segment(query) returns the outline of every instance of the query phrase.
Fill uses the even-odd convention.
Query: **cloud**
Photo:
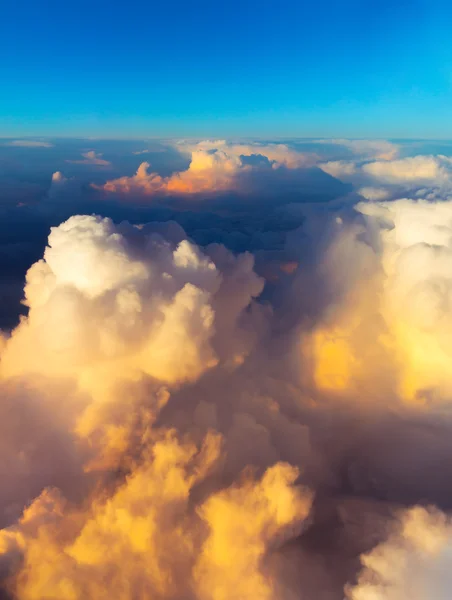
[[[51,183],[51,188],[59,187],[64,185],[68,180],[60,171],[57,171],[52,174]]]
[[[358,169],[356,164],[351,161],[328,161],[328,162],[320,164],[320,168],[327,173],[334,177],[341,179],[346,175],[347,178],[356,174]]]
[[[166,178],[149,171],[150,167],[149,163],[143,162],[139,167],[135,175],[131,177],[123,177],[108,181],[102,186],[94,186],[107,192],[124,194],[163,195],[169,194],[174,195],[203,194],[213,192],[236,191],[247,187],[242,179],[256,170],[252,163],[246,162],[245,157],[263,157],[271,168],[285,167],[289,169],[295,169],[311,166],[314,162],[313,157],[289,149],[286,145],[278,144],[261,145],[257,144],[244,145],[230,144],[225,141],[205,141],[194,144],[184,142],[179,143],[175,146],[180,152],[190,154],[191,158],[190,165],[186,171],[177,172]]]
[[[429,402],[441,404],[450,398],[452,391],[446,372],[446,366],[452,358],[452,346],[448,341],[452,326],[450,311],[450,292],[452,285],[449,268],[452,263],[450,245],[452,238],[452,205],[450,201],[436,202],[403,199],[390,202],[361,202],[355,208],[365,216],[365,225],[341,223],[337,224],[322,265],[323,278],[334,287],[328,292],[336,299],[334,309],[326,315],[324,325],[315,329],[306,342],[313,357],[314,377],[317,386],[349,394],[352,387],[377,385],[375,377],[380,379],[378,386],[382,390],[386,370],[387,381],[396,386],[399,397],[411,402]],[[370,339],[369,330],[374,332]]]
[[[367,162],[345,161],[330,161],[319,165],[324,171],[340,179],[368,185],[369,184],[414,186],[431,185],[436,187],[450,183],[452,160],[444,155],[431,156],[418,155],[395,160],[380,160]]]
[[[368,200],[373,201],[379,201],[388,199],[390,195],[389,191],[383,188],[374,187],[368,186],[357,189],[358,194],[359,194]]]
[[[104,166],[106,167],[111,166],[111,163],[101,158],[103,154],[93,151],[88,151],[82,154],[84,160],[67,160],[67,162],[74,164],[90,165],[97,166]]]
[[[342,146],[350,150],[364,159],[392,160],[396,157],[400,149],[399,145],[393,143],[385,140],[341,139],[321,139],[316,141],[316,143],[330,144]]]
[[[424,182],[432,182],[439,183],[450,180],[450,172],[452,165],[452,159],[444,156],[420,156],[408,157],[403,159],[390,161],[377,161],[365,164],[361,167],[363,172],[385,183]]]
[[[452,197],[452,161],[449,157],[442,155],[417,155],[394,160],[355,161],[331,161],[318,164],[321,169],[342,181],[353,184],[357,192],[372,201],[399,199],[404,197],[409,198],[423,198],[431,200],[447,200]]]
[[[299,168],[312,165],[317,157],[313,154],[304,153],[291,149],[287,145],[274,143],[268,144],[254,142],[247,144],[237,144],[223,140],[210,141],[210,139],[193,144],[183,141],[176,144],[176,146],[181,152],[192,153],[198,150],[211,151],[221,151],[230,156],[240,157],[261,156],[265,157],[271,162],[273,167],[285,166],[292,169]]]
[[[437,600],[445,600],[449,597],[451,581],[450,568],[450,555],[452,544],[452,527],[449,518],[438,510],[416,507],[402,515],[397,529],[390,535],[389,539],[378,546],[370,553],[362,557],[363,567],[356,586],[348,587],[347,596],[350,600],[399,600],[410,597],[414,600],[427,600],[433,598]]]
[[[245,414],[235,413],[230,442],[211,428],[216,408],[195,395],[182,412],[199,423],[186,434],[156,422],[174,392],[221,364],[227,377],[241,366],[249,350],[248,338],[258,309],[252,299],[262,291],[262,280],[254,273],[251,255],[234,256],[218,245],[203,251],[184,238],[182,230],[167,225],[135,227],[124,224],[117,229],[109,219],[91,216],[75,216],[51,231],[44,257],[28,271],[25,293],[29,313],[2,348],[1,376],[3,382],[36,381],[35,398],[46,392],[57,402],[62,385],[70,381],[74,397],[66,396],[65,425],[85,451],[85,473],[98,473],[94,487],[78,481],[79,490],[85,489],[83,505],[69,502],[59,490],[46,488],[25,510],[17,523],[0,532],[0,552],[7,563],[22,555],[18,576],[9,579],[8,587],[18,597],[62,596],[71,588],[74,598],[97,597],[102,589],[125,599],[140,593],[176,599],[194,589],[199,597],[222,598],[237,592],[270,599],[274,596],[274,571],[264,564],[270,551],[302,531],[312,503],[312,492],[297,484],[298,468],[273,458],[266,435],[258,456],[264,467],[261,474],[246,472],[246,435],[254,428],[265,430]],[[224,444],[232,444],[228,471],[234,478],[228,485],[220,475],[225,466]],[[282,425],[286,422],[275,413],[274,420]],[[50,458],[40,456],[47,470]],[[45,473],[40,480],[51,483]],[[126,478],[114,475],[127,471]],[[197,408],[189,408],[195,399]]]
[[[194,152],[188,170],[168,177],[164,178],[155,173],[147,172],[151,165],[145,161],[140,165],[135,175],[131,177],[123,177],[107,182],[99,188],[107,192],[129,194],[133,193],[149,195],[160,194],[191,194],[235,189],[236,185],[235,178],[239,170],[249,170],[249,167],[242,165],[239,159],[233,158],[222,152],[209,153],[202,150]]]
[[[52,143],[46,141],[28,140],[22,139],[24,140],[15,140],[5,143],[4,145],[17,147],[32,148],[50,148],[54,146]]]
[[[226,293],[222,285],[222,276],[214,262],[186,239],[178,239],[177,245],[166,241],[159,234],[129,226],[117,231],[111,220],[90,216],[75,216],[52,230],[43,260],[36,263],[26,274],[25,301],[29,309],[29,317],[14,332],[2,357],[2,371],[10,376],[31,372],[49,376],[76,377],[81,386],[89,385],[97,375],[115,379],[114,370],[123,379],[132,378],[140,372],[168,382],[196,379],[200,374],[217,363],[219,358],[213,347],[215,340],[215,323],[219,329],[222,321],[215,318],[214,308],[220,300],[219,295]],[[236,359],[245,351],[240,342],[240,328],[236,322],[240,313],[262,289],[261,280],[253,273],[253,260],[235,259],[225,251],[228,265],[231,274],[238,268],[241,273],[243,303],[235,304],[237,310],[223,309],[223,317],[229,313],[227,321],[228,336],[235,335],[235,343],[231,341],[229,350]],[[40,356],[33,356],[36,343],[41,347]]]
[[[452,484],[444,474],[451,467],[452,439],[448,415],[452,391],[448,375],[452,355],[451,280],[452,202],[419,197],[390,200],[395,190],[424,189],[407,176],[414,164],[392,165],[384,176],[365,173],[362,165],[396,161],[354,161],[361,195],[302,207],[297,221],[286,205],[273,212],[260,208],[245,220],[240,206],[228,221],[210,213],[185,211],[181,217],[205,243],[198,243],[173,221],[134,224],[94,215],[77,214],[51,229],[43,256],[28,269],[24,291],[27,313],[13,332],[0,335],[0,448],[5,459],[0,494],[0,587],[19,600],[53,597],[98,598],[105,594],[123,600],[143,595],[164,600],[189,599],[222,600],[234,597],[273,598],[404,598],[416,592],[421,600],[446,591]],[[272,148],[261,154],[214,142],[188,150],[195,166],[155,182],[146,168],[140,174],[152,190],[190,184],[200,190],[216,175],[219,185],[244,185],[249,173],[287,178],[302,170],[284,150]],[[217,241],[239,233],[256,252],[233,253]],[[58,171],[52,178],[50,195],[63,199],[72,182]],[[438,158],[439,170],[427,186],[447,194],[446,161]],[[313,191],[331,179],[314,168]]]

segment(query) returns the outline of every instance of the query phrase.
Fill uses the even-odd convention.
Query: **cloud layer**
[[[0,469],[0,586],[8,600],[87,599],[227,600],[231,598],[344,600],[447,598],[449,587],[452,484],[446,475],[452,464],[451,386],[448,369],[452,356],[451,276],[452,220],[448,159],[442,156],[396,157],[390,144],[347,144],[357,156],[346,163],[355,190],[331,202],[282,204],[272,213],[255,197],[253,213],[245,214],[239,200],[231,205],[229,218],[211,213],[209,196],[198,212],[170,213],[193,227],[198,243],[175,221],[130,222],[92,214],[76,214],[51,227],[43,255],[28,269],[24,291],[25,314],[12,332],[0,334],[0,446],[4,460]],[[330,163],[279,144],[214,142],[180,143],[178,152],[191,157],[189,168],[164,177],[141,170],[139,186],[134,178],[120,178],[116,192],[171,196],[247,189],[248,177],[311,173],[318,184],[332,179],[311,165]],[[53,216],[60,205],[72,210],[77,179],[55,171],[44,204]],[[253,252],[233,252],[217,241],[235,240],[239,226]]]

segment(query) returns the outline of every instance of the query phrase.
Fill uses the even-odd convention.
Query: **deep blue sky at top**
[[[420,137],[441,138],[452,137],[452,8],[448,0],[328,0],[319,1],[289,0],[193,0],[189,1],[169,0],[76,0],[4,0],[0,4],[0,136],[83,136],[116,137],[178,136],[277,136]]]

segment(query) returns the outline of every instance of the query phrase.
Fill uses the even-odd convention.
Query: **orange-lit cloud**
[[[131,193],[148,195],[161,194],[201,194],[210,192],[239,190],[243,185],[239,177],[252,172],[253,167],[244,161],[242,157],[248,157],[259,154],[269,160],[273,168],[284,166],[290,169],[300,168],[312,165],[314,161],[313,157],[290,149],[286,145],[278,144],[261,145],[257,144],[232,144],[222,140],[201,142],[194,144],[180,143],[175,146],[180,152],[189,154],[192,158],[187,171],[178,172],[168,177],[162,177],[150,171],[150,163],[144,162],[140,165],[135,175],[131,177],[123,177],[108,181],[102,186],[93,186],[108,192],[127,194]]]
[[[380,386],[385,379],[397,385],[398,393],[406,400],[429,401],[449,398],[452,393],[447,367],[452,358],[452,345],[449,341],[452,330],[449,304],[452,285],[449,271],[452,260],[450,245],[452,238],[452,208],[450,202],[432,203],[426,201],[399,200],[386,203],[361,203],[356,208],[366,216],[369,232],[378,237],[375,242],[378,252],[363,240],[365,230],[360,226],[340,226],[322,267],[328,280],[332,282],[336,279],[336,302],[324,319],[324,323],[308,336],[306,350],[313,358],[315,384],[321,388],[348,393],[353,387],[362,389],[364,377],[368,387],[379,372]]]
[[[435,509],[402,510],[426,497],[448,501],[451,486],[443,475],[450,451],[450,427],[447,417],[452,391],[448,369],[452,355],[451,281],[452,203],[421,200],[378,201],[376,196],[336,215],[324,210],[300,231],[292,231],[284,252],[257,255],[271,284],[266,289],[249,253],[235,255],[220,244],[198,247],[175,223],[119,224],[99,216],[76,215],[51,230],[43,257],[27,271],[24,300],[29,312],[11,334],[0,334],[0,448],[4,460],[0,470],[0,586],[17,600],[133,600],[318,599],[389,600],[446,598],[449,591],[450,517]],[[245,144],[234,149],[197,147],[189,170],[155,182],[144,168],[140,174],[144,188],[203,190],[237,181],[235,173],[247,171]],[[280,147],[271,149],[275,168],[298,168]],[[65,185],[65,177],[56,173],[52,185]]]

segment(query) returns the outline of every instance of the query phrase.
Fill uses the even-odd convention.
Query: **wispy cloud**
[[[398,154],[399,150],[399,146],[386,140],[345,139],[338,139],[324,139],[316,140],[316,143],[338,145],[346,148],[355,154],[365,158],[371,158],[381,160],[393,160]]]
[[[134,155],[141,155],[153,153],[153,154],[158,153],[163,153],[167,151],[167,149],[165,148],[157,148],[153,149],[145,149],[133,152]]]
[[[7,142],[3,145],[16,147],[33,148],[50,148],[54,146],[51,142],[31,140],[21,139],[23,140],[15,140]]]

